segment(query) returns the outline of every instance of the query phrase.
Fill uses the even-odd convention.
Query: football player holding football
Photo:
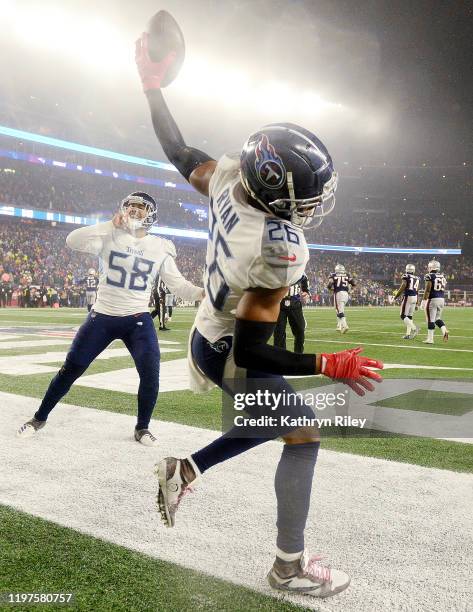
[[[434,344],[434,337],[435,325],[441,330],[444,342],[448,341],[448,331],[446,326],[441,317],[445,303],[445,289],[447,281],[444,275],[440,271],[440,262],[433,260],[428,263],[428,273],[424,276],[425,284],[425,288],[421,307],[425,312],[428,327],[427,334],[427,339],[422,342],[428,344]]]
[[[333,208],[337,177],[330,155],[321,141],[309,131],[291,123],[269,124],[247,138],[240,156],[223,156],[217,161],[201,151],[187,145],[169,111],[161,91],[161,84],[176,55],[172,51],[161,62],[153,62],[149,56],[147,33],[136,43],[136,61],[156,134],[169,160],[198,192],[209,197],[209,233],[204,281],[206,295],[198,311],[190,340],[189,362],[193,389],[202,391],[217,385],[231,391],[234,380],[269,380],[282,391],[291,389],[282,376],[323,374],[335,380],[343,380],[360,394],[375,389],[372,380],[379,381],[382,377],[370,368],[382,368],[380,361],[360,356],[361,348],[330,354],[297,354],[268,344],[278,318],[280,301],[301,277],[310,256],[302,228],[320,220]],[[274,428],[273,437],[282,436],[285,442],[275,478],[278,535],[275,561],[268,575],[269,584],[276,589],[327,597],[346,589],[351,579],[345,572],[321,565],[318,557],[305,553],[304,532],[309,509],[312,481],[320,441],[318,429],[309,426],[302,428]],[[192,483],[209,469],[265,442],[268,438],[256,434],[243,437],[235,426],[215,441],[184,459],[169,457],[158,463],[156,471],[159,480],[158,503],[165,525],[174,526],[178,506]],[[295,400],[288,409],[293,414],[314,416],[312,408]]]
[[[155,446],[156,438],[148,429],[153,410],[157,399],[159,384],[160,350],[153,320],[147,309],[155,276],[159,275],[174,292],[186,300],[201,300],[204,291],[183,278],[175,263],[176,251],[173,243],[163,238],[147,233],[157,219],[157,204],[151,196],[142,192],[135,192],[124,198],[112,220],[72,231],[66,238],[66,243],[71,249],[100,257],[100,275],[97,298],[84,324],[79,328],[63,365],[51,382],[38,410],[33,417],[18,430],[18,436],[25,438],[34,435],[45,426],[48,416],[55,406],[68,391],[76,379],[82,375],[98,355],[114,340],[121,339],[131,354],[140,377],[138,393],[138,415],[134,435],[135,440],[147,446]]]
[[[345,315],[345,307],[349,300],[349,294],[350,288],[355,286],[356,282],[352,276],[348,274],[344,266],[340,264],[336,264],[334,272],[330,276],[327,288],[333,291],[334,299],[334,304],[337,315],[337,329],[342,334],[346,333],[349,329]]]
[[[415,274],[415,266],[412,264],[406,264],[405,273],[402,277],[400,287],[393,294],[394,300],[403,295],[400,312],[400,317],[406,327],[406,332],[402,339],[413,339],[419,334],[419,327],[414,324],[413,319],[414,312],[417,308],[418,290],[420,279]]]

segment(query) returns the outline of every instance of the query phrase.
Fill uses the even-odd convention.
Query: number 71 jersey
[[[236,307],[245,290],[252,288],[275,289],[292,285],[301,278],[309,258],[309,253],[303,232],[289,223],[269,215],[249,205],[240,180],[238,159],[224,156],[219,161],[209,186],[210,203],[209,210],[209,232],[204,279],[205,298],[196,317],[196,328],[208,340],[213,343],[222,337],[233,334]]]

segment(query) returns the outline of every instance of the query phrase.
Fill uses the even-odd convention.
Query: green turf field
[[[4,507],[0,507],[0,590],[59,590],[75,584],[77,609],[112,610],[292,610],[294,606],[209,577],[77,534],[74,530],[50,526],[43,521]],[[426,327],[420,312],[415,316],[422,329],[420,335],[413,341],[403,341],[404,327],[399,318],[397,308],[355,308],[346,310],[350,331],[342,337],[335,329],[336,319],[332,308],[307,309],[306,352],[331,352],[362,345],[367,355],[384,361],[390,367],[383,372],[386,379],[446,380],[451,382],[452,392],[404,391],[400,382],[398,396],[381,401],[378,406],[403,410],[407,401],[414,403],[417,411],[462,416],[473,410],[473,403],[467,393],[455,392],[455,384],[473,379],[473,309],[446,309],[444,316],[450,333],[449,343],[443,343],[437,331],[434,346],[423,345]],[[84,320],[86,312],[78,309],[36,310],[5,309],[0,312],[0,391],[37,398],[41,398],[53,374],[14,375],[2,373],[2,364],[14,357],[30,360],[47,352],[65,353],[67,336],[52,336],[48,334],[70,331]],[[323,447],[343,452],[462,472],[473,472],[473,444],[378,433],[362,437],[329,437],[323,440]],[[221,393],[216,390],[204,395],[195,395],[186,390],[161,392],[154,415],[157,419],[217,430],[221,425]],[[137,413],[134,396],[118,390],[75,386],[63,402],[131,415]],[[161,339],[178,343],[170,346],[177,352],[163,353],[162,361],[181,360],[186,356],[188,334],[195,314],[193,309],[175,309],[170,331],[161,333]],[[130,356],[121,356],[95,361],[86,374],[100,374],[134,366]],[[138,574],[145,577],[146,588],[139,593],[133,578]],[[175,597],[170,599],[163,594],[162,580],[167,580]],[[47,545],[38,546],[34,535],[45,534],[48,530]],[[24,342],[46,341],[44,345],[27,347]],[[189,589],[172,589],[180,581],[185,581]],[[40,579],[32,568],[45,567]],[[58,367],[63,358],[57,358],[48,363]],[[124,347],[117,341],[112,348]]]

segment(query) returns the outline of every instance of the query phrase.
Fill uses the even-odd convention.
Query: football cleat
[[[425,340],[424,339],[423,343],[428,344],[432,344],[432,345],[434,344],[433,340],[427,340],[429,339]]]
[[[447,342],[449,338],[449,334],[447,329],[443,335],[443,338],[444,342]]]
[[[17,437],[26,438],[34,436],[37,432],[37,431],[41,429],[46,425],[46,421],[41,421],[33,417],[32,419],[28,421],[20,427],[17,431]]]
[[[340,329],[341,334],[346,334],[349,329],[348,325],[344,326],[343,325]]]
[[[413,339],[418,335],[420,330],[419,326],[416,326],[415,330],[412,331],[410,335],[410,338]]]
[[[135,429],[134,433],[134,437],[136,441],[146,446],[157,446],[157,438],[147,429],[141,429],[139,430]]]
[[[179,505],[185,495],[194,490],[189,486],[197,477],[198,470],[193,461],[189,459],[178,459],[171,456],[160,461],[155,468],[155,473],[158,478],[159,484],[159,489],[157,497],[157,504],[162,520],[167,527],[173,527],[175,524],[175,515]]]
[[[408,334],[407,334],[403,336],[402,339],[409,340],[411,339],[411,336]]]
[[[305,594],[320,598],[327,598],[345,590],[350,585],[350,578],[345,572],[322,565],[320,555],[309,556],[308,552],[304,551],[300,558],[294,561],[286,562],[277,557],[267,577],[269,583],[272,588],[282,591]]]

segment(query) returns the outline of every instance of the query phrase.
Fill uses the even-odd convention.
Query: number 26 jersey
[[[220,159],[210,182],[209,231],[204,279],[205,298],[199,309],[195,323],[199,332],[212,343],[224,336],[233,335],[236,307],[245,290],[257,287],[271,289],[290,286],[297,282],[302,276],[309,258],[308,248],[302,230],[285,221],[269,215],[249,205],[240,180],[238,159],[225,155]]]

